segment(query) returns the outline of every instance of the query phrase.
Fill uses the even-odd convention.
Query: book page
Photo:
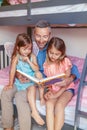
[[[45,78],[40,80],[41,83],[45,85],[54,84],[54,83],[63,81],[63,80],[65,77],[66,76],[65,73],[64,73],[50,77]]]
[[[19,70],[15,70],[25,76],[31,80],[39,85],[48,85],[53,84],[57,82],[61,82],[65,77],[65,76],[64,72],[63,74],[56,75],[51,77],[44,78],[40,80],[25,73]]]

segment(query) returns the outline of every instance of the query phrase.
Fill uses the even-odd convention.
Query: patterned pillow
[[[6,42],[4,45],[5,51],[7,55],[7,57],[8,55],[10,59],[13,52],[14,44],[11,42]]]
[[[69,56],[69,57],[73,64],[75,64],[77,66],[80,73],[81,75],[83,67],[84,63],[84,59],[82,58],[81,58],[74,56]]]
[[[27,0],[7,0],[7,2],[11,5],[19,4],[23,3],[27,3]]]

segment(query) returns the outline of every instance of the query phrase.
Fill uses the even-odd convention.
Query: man
[[[15,90],[13,87],[12,89],[11,89],[7,91],[5,91],[3,90],[1,98],[2,112],[2,123],[4,130],[13,130],[13,102],[14,94],[15,96],[16,103],[18,114],[19,123],[20,127],[20,130],[31,130],[31,116],[30,109],[29,105],[27,101],[27,90],[18,92],[15,94]],[[48,44],[51,34],[51,29],[50,25],[47,21],[43,20],[40,21],[35,25],[34,34],[35,41],[33,43],[33,50],[36,56],[37,56],[37,60],[40,68],[40,70],[44,77],[46,76],[43,73],[43,64],[45,60],[46,56],[46,52]],[[72,74],[69,79],[66,79],[63,83],[64,85],[65,83],[65,85],[70,83],[71,82],[76,78],[78,79],[79,75],[79,73],[75,65],[72,69]],[[27,82],[18,74],[17,73],[17,77],[19,77],[20,81],[23,82]]]

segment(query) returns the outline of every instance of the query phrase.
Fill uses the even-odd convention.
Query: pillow
[[[12,52],[13,54],[14,44],[11,42],[6,42],[4,45],[5,51],[8,57],[11,58]]]
[[[75,64],[77,66],[80,73],[81,75],[83,67],[84,63],[84,58],[80,58],[75,56],[69,56],[69,57],[73,64]]]
[[[19,4],[26,3],[27,3],[27,0],[7,0],[7,2],[11,5]]]
[[[36,2],[45,1],[47,0],[31,0],[31,2]]]

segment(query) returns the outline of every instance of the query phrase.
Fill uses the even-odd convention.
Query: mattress
[[[69,103],[65,109],[65,123],[70,125],[74,126],[75,112],[75,106],[73,105],[69,105]],[[45,116],[46,114],[46,107],[45,106],[41,106],[40,103],[40,102],[38,99],[36,102],[36,106],[40,114]],[[78,126],[80,129],[87,130],[87,119],[81,118],[80,117],[79,126]],[[85,106],[81,106],[81,110],[82,110],[86,112],[87,112],[87,102]],[[87,95],[86,98],[87,100]],[[87,94],[87,91],[86,92]],[[72,98],[72,100],[73,100],[73,99]],[[76,102],[76,101],[75,100],[75,102]]]
[[[10,66],[9,66],[5,68],[0,70],[0,85],[7,85],[9,81],[9,76]]]

